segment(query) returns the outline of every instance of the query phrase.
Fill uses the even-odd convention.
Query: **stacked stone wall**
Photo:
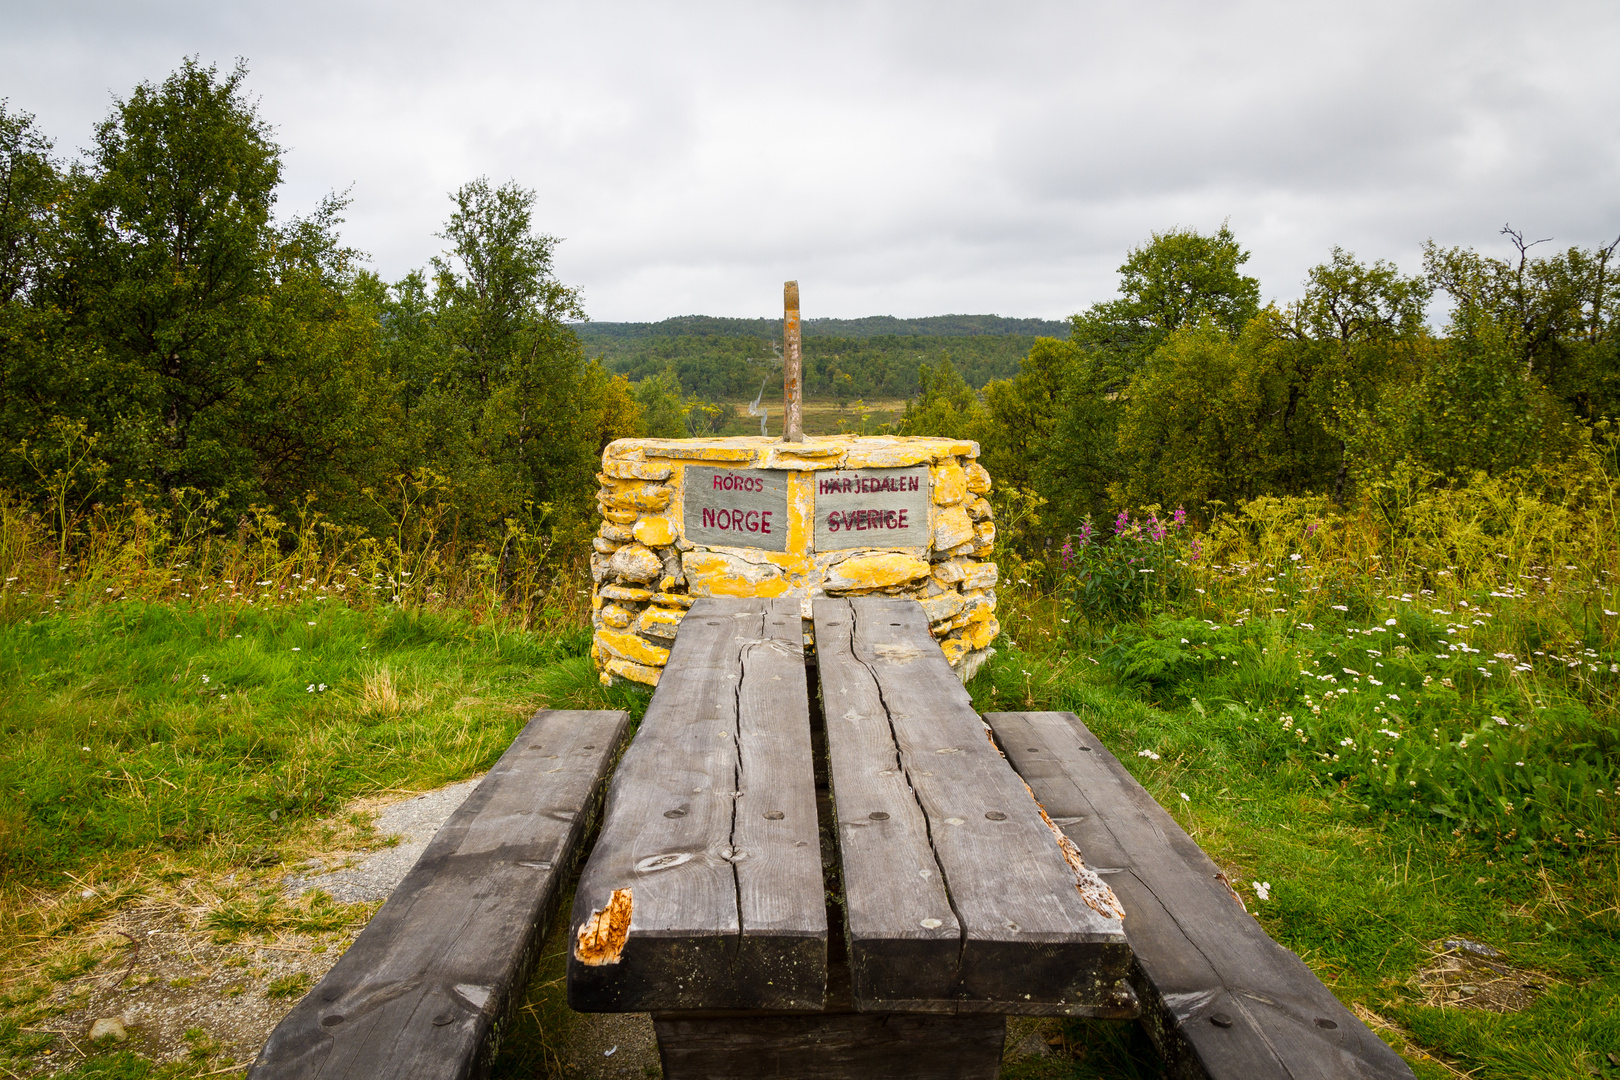
[[[594,659],[605,683],[619,677],[655,686],[686,610],[698,596],[795,597],[801,599],[807,645],[812,645],[809,604],[814,597],[877,594],[913,597],[923,605],[936,638],[953,667],[972,668],[1000,630],[995,616],[997,567],[990,559],[996,528],[987,498],[992,479],[977,461],[977,443],[948,439],[832,436],[791,444],[768,438],[666,440],[632,439],[614,441],[604,452],[598,500],[603,520],[592,547]],[[830,551],[815,551],[816,475],[827,470],[894,469],[927,465],[930,491],[927,528],[910,530],[919,542],[885,547],[898,534],[873,527],[870,542]],[[787,535],[771,537],[778,550],[688,541],[683,512],[687,469],[696,466],[713,481],[708,469],[775,470],[772,477],[786,477],[786,521],[773,523]],[[755,489],[762,485],[751,482],[716,486]]]

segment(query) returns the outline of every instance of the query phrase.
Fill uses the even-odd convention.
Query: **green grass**
[[[1620,1050],[1620,839],[1616,835],[1613,639],[1560,630],[1533,638],[1535,620],[1503,601],[1491,617],[1462,621],[1391,605],[1317,611],[1312,619],[1223,617],[1217,607],[1092,626],[1009,582],[1003,586],[1001,652],[969,686],[980,709],[1074,709],[1231,876],[1268,932],[1301,955],[1342,999],[1397,1024],[1419,1076],[1620,1076],[1606,1055]],[[198,876],[215,879],[206,927],[219,938],[331,932],[363,916],[316,893],[289,904],[268,883],[281,865],[353,825],[341,810],[354,796],[436,786],[486,769],[539,706],[644,708],[644,694],[602,690],[588,660],[585,630],[540,635],[462,613],[313,601],[287,607],[130,601],[72,609],[0,625],[0,938],[9,962],[0,979],[0,1063],[15,1073],[45,1065],[64,1044],[48,1032],[51,987],[123,964],[122,946],[94,945],[94,929],[113,912]],[[1506,1015],[1431,1006],[1413,980],[1435,941],[1460,935],[1501,948],[1510,963],[1545,974],[1548,991],[1522,1012]],[[1132,1025],[1048,1020],[1041,1027],[1058,1056],[1024,1061],[1006,1071],[1015,1080],[1157,1076],[1157,1061]],[[561,983],[565,905],[517,1021],[504,1034],[496,1075],[554,1072],[571,1023]],[[209,1070],[195,1063],[156,1067],[128,1048],[101,1048],[66,1076],[169,1077]],[[1440,643],[1468,642],[1467,664]]]
[[[601,691],[590,665],[586,632],[551,638],[431,612],[352,608],[312,603],[297,608],[189,607],[128,603],[0,626],[0,858],[13,881],[57,881],[146,857],[217,847],[230,859],[270,866],[304,823],[333,814],[353,796],[387,789],[433,787],[491,765],[535,708],[544,703],[635,704],[639,695]]]
[[[289,902],[276,881],[306,853],[361,841],[363,820],[342,813],[351,798],[430,788],[475,774],[493,763],[537,708],[626,708],[639,716],[646,694],[601,688],[588,656],[589,631],[537,634],[459,612],[315,603],[283,607],[126,601],[0,623],[0,954],[0,1068],[14,1075],[62,1060],[69,1047],[51,1029],[65,1006],[47,995],[90,971],[120,971],[127,951],[98,930],[111,915],[138,904],[204,904],[202,924],[219,942],[335,932],[369,916],[375,905],[338,905],[319,891]],[[201,1042],[191,1048],[194,1061],[158,1067],[129,1047],[88,1047],[89,1057],[64,1075],[72,1077],[168,1077],[207,1074],[219,1066]],[[271,994],[297,998],[308,985],[290,980],[270,985]]]
[[[1222,637],[1204,625],[1204,638],[1180,623],[1128,624],[1099,639],[1052,645],[1062,635],[1037,624],[1040,605],[1009,609],[1035,614],[1022,622],[1023,649],[1003,634],[997,655],[969,686],[980,710],[1059,709],[1075,711],[1228,874],[1268,932],[1299,954],[1339,997],[1399,1024],[1413,1044],[1479,1079],[1620,1074],[1605,1055],[1620,1051],[1620,850],[1614,834],[1613,801],[1549,799],[1548,817],[1565,813],[1562,844],[1551,826],[1541,841],[1507,840],[1498,820],[1471,826],[1403,793],[1396,798],[1369,762],[1323,761],[1280,715],[1313,716],[1298,703],[1322,683],[1299,676],[1301,654],[1345,659],[1357,635],[1304,631],[1280,644],[1274,626]],[[1502,949],[1508,963],[1550,975],[1549,991],[1523,1012],[1506,1015],[1427,1005],[1412,977],[1432,957],[1431,942],[1464,936]],[[1538,767],[1590,757],[1590,788],[1612,792],[1615,762],[1612,745],[1593,753],[1514,728],[1520,754],[1534,752]],[[1124,1043],[1029,1075],[1075,1077],[1151,1075]],[[1392,724],[1386,711],[1373,714],[1371,694],[1351,694],[1331,733]],[[1435,701],[1455,717],[1449,738],[1471,729],[1479,701],[1449,692]],[[1410,1057],[1421,1076],[1455,1075],[1415,1050]],[[1587,840],[1574,843],[1572,813],[1584,814]],[[1484,702],[1516,719],[1522,715],[1516,703]],[[1270,882],[1269,900],[1260,900],[1253,882]]]

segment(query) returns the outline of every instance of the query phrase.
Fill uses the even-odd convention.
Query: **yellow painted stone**
[[[790,585],[781,568],[772,564],[751,562],[723,552],[693,551],[683,554],[682,565],[691,593],[698,596],[777,597],[787,594]]]
[[[975,528],[965,509],[958,505],[947,508],[939,513],[936,520],[933,541],[933,545],[936,550],[947,550],[973,540],[975,535]]]
[[[613,553],[609,566],[610,573],[631,582],[642,583],[654,581],[661,575],[663,568],[662,560],[646,547],[632,542]]]
[[[685,614],[684,610],[673,610],[654,606],[647,608],[642,614],[636,627],[640,633],[655,637],[670,639],[675,637],[677,628]]]
[[[609,522],[604,522],[600,529],[600,536],[604,539],[617,543],[627,542],[634,538],[633,530],[625,525]]]
[[[953,667],[957,665],[968,650],[967,643],[961,638],[947,638],[939,642],[947,660]]]
[[[593,612],[599,612],[604,605],[604,600],[600,593],[594,593],[591,597],[591,604]]]
[[[992,507],[987,500],[981,497],[975,496],[969,499],[966,506],[969,515],[975,522],[990,519],[993,515]]]
[[[924,578],[930,573],[930,564],[924,559],[903,553],[884,553],[848,558],[831,567],[824,584],[830,590],[872,589],[895,585]]]
[[[994,587],[999,579],[999,571],[996,563],[980,562],[971,564],[967,570],[962,582],[962,589],[986,589]]]
[[[617,585],[607,585],[600,588],[600,595],[605,598],[638,602],[643,602],[652,599],[654,593],[650,590]]]
[[[633,613],[615,604],[610,603],[603,607],[600,614],[603,624],[612,629],[623,629],[629,626],[634,617]]]
[[[639,514],[636,510],[614,509],[602,509],[602,515],[606,520],[618,524],[632,524],[639,518]]]
[[[645,665],[662,666],[667,662],[670,651],[666,648],[652,644],[633,634],[605,628],[597,631],[595,639],[605,651],[621,658]]]
[[[981,555],[988,553],[994,542],[996,534],[996,527],[994,521],[982,521],[973,525],[974,537],[974,553]]]
[[[649,446],[645,448],[645,456],[686,461],[737,463],[749,462],[753,460],[757,451],[749,447],[723,446]]]
[[[953,590],[922,600],[921,604],[928,622],[934,623],[950,619],[963,609],[965,602],[960,593]]]
[[[612,658],[605,664],[603,684],[610,683],[612,674],[654,687],[658,686],[661,668],[648,666],[618,658]]]
[[[861,444],[851,445],[844,462],[846,468],[874,468],[903,467],[931,463],[943,456],[940,444],[931,440],[919,441],[862,440]]]
[[[972,650],[987,648],[1000,632],[999,622],[992,617],[985,620],[972,623],[969,628],[964,631],[963,638]]]
[[[992,482],[989,472],[976,462],[970,462],[966,468],[967,488],[969,492],[981,495],[991,490]]]
[[[671,466],[664,464],[653,464],[632,460],[613,460],[604,458],[602,473],[609,477],[619,479],[662,480],[668,479],[672,474],[673,470]]]
[[[675,532],[671,519],[665,515],[644,517],[635,524],[633,532],[634,538],[641,543],[650,547],[663,546],[673,543]]]
[[[932,574],[934,579],[944,585],[953,585],[959,582],[964,578],[966,561],[961,559],[950,559],[932,565]]]
[[[690,608],[695,598],[689,595],[666,592],[659,592],[652,595],[653,602],[668,607]]]
[[[599,536],[592,539],[592,545],[595,550],[604,554],[610,555],[618,550],[620,543]]]
[[[967,493],[966,482],[966,475],[963,469],[953,462],[940,466],[935,472],[933,488],[933,500],[937,505],[948,506],[962,502]]]
[[[654,484],[639,484],[616,489],[605,489],[597,494],[598,501],[607,509],[660,511],[669,505],[672,490],[668,485]]]

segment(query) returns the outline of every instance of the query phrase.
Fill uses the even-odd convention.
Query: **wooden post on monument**
[[[787,281],[784,287],[784,321],[783,344],[785,409],[784,414],[783,441],[791,443],[803,442],[802,417],[802,349],[801,341],[799,292],[797,281]]]

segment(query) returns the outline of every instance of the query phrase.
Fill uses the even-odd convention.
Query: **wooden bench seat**
[[[494,1054],[496,1029],[521,998],[551,916],[583,843],[589,814],[628,727],[624,711],[545,711],[535,716],[474,791],[434,837],[414,867],[333,968],[276,1028],[248,1073],[255,1080],[287,1078],[460,1078],[480,1074]]]
[[[1166,1063],[1168,1076],[1217,1080],[1386,1080],[1414,1076],[1401,1058],[1351,1014],[1295,954],[1273,941],[1233,897],[1216,866],[1073,713],[987,713],[1000,747],[1051,816],[1077,844],[1089,865],[1110,883],[1127,913],[1123,924],[1136,960],[1135,985],[1144,1005],[1143,1022]]]
[[[800,610],[798,600],[701,598],[687,612],[641,726],[608,788],[602,829],[576,892],[568,954],[568,1003],[578,1011],[650,1011],[696,1009],[816,1010],[824,1004],[827,975],[827,931]]]
[[[1137,1006],[1128,982],[1131,955],[1120,917],[1083,897],[1056,838],[1018,777],[992,744],[969,698],[931,635],[925,613],[915,600],[867,596],[815,599],[813,609],[854,998],[861,1010],[1134,1017]]]

